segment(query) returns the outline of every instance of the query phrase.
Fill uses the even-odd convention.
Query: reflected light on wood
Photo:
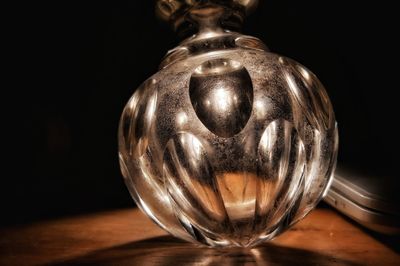
[[[270,243],[262,245],[254,249],[219,249],[201,248],[169,236],[155,225],[137,209],[127,209],[86,215],[70,218],[65,218],[23,226],[0,229],[0,265],[73,265],[77,264],[94,265],[274,265],[291,265],[300,263],[304,265],[398,265],[400,257],[396,252],[367,234],[362,230],[330,209],[317,209],[287,232],[278,237]]]

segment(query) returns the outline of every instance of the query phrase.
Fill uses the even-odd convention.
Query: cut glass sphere
[[[256,38],[225,30],[217,33],[201,33],[185,40],[168,54],[161,64],[161,69],[138,88],[123,110],[119,131],[119,155],[122,172],[128,188],[137,205],[158,225],[175,236],[193,242],[213,246],[252,246],[272,238],[285,230],[303,217],[316,206],[328,187],[335,167],[338,141],[337,129],[333,110],[327,93],[315,75],[295,61],[268,51],[263,43]]]

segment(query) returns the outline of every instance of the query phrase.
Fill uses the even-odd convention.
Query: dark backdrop
[[[165,52],[176,45],[175,36],[169,28],[154,17],[152,1],[131,1],[123,2],[99,1],[94,4],[55,1],[41,4],[36,2],[11,8],[12,15],[6,24],[8,48],[3,50],[11,59],[7,65],[6,75],[10,82],[4,87],[2,101],[5,108],[2,130],[8,135],[3,139],[4,151],[2,182],[0,186],[3,224],[30,222],[37,219],[134,205],[122,180],[117,159],[117,125],[123,107],[137,86],[155,72]],[[394,172],[397,142],[398,102],[396,91],[400,89],[398,84],[397,45],[395,38],[398,33],[396,9],[383,2],[355,1],[305,1],[269,0],[262,3],[256,13],[246,20],[243,32],[261,38],[272,51],[291,57],[311,69],[325,85],[333,103],[340,129],[340,147],[339,162],[356,165],[376,171]]]

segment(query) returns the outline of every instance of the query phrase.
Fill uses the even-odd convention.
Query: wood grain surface
[[[155,225],[137,209],[125,209],[65,218],[16,227],[0,229],[0,265],[166,265],[306,265],[400,265],[399,247],[396,243],[379,240],[333,210],[328,208],[319,208],[310,213],[307,217],[292,228],[272,241],[252,249],[219,249],[201,248],[174,238],[170,236]]]

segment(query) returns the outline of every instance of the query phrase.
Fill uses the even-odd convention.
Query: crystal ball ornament
[[[252,246],[271,239],[301,219],[316,206],[329,186],[336,162],[338,139],[335,117],[328,95],[316,76],[299,63],[285,57],[269,52],[265,45],[257,38],[240,34],[237,30],[246,14],[257,5],[257,1],[203,1],[161,0],[156,3],[158,16],[170,22],[179,35],[194,33],[169,52],[163,60],[159,71],[143,83],[135,92],[123,111],[119,129],[119,154],[121,170],[128,188],[137,205],[158,225],[176,237],[210,246]]]

